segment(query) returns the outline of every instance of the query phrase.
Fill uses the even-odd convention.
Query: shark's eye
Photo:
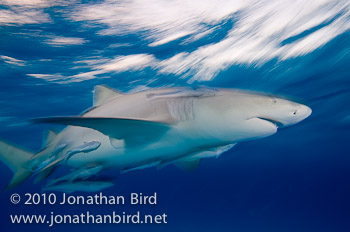
[[[296,115],[297,111],[296,109],[293,113],[293,115]]]
[[[275,99],[273,99],[273,103],[277,103],[277,100]]]

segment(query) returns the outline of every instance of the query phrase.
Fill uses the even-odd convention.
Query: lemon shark
[[[59,133],[48,132],[42,150],[36,153],[29,152],[18,148],[4,142],[0,142],[0,159],[15,173],[7,188],[11,188],[21,183],[35,173],[39,182],[49,176],[57,165],[66,165],[75,170],[75,176],[79,176],[79,170],[95,167],[102,171],[113,168],[122,172],[151,167],[163,167],[169,164],[173,164],[186,169],[196,168],[202,158],[218,157],[222,153],[230,149],[238,142],[261,138],[275,134],[278,128],[293,125],[303,120],[311,114],[311,110],[308,106],[275,96],[265,94],[232,89],[190,88],[184,87],[155,89],[134,93],[123,93],[105,86],[96,86],[94,90],[93,106],[81,115],[77,116],[54,117],[34,119],[35,122],[61,124],[68,126]],[[74,185],[77,181],[72,179],[68,184]]]

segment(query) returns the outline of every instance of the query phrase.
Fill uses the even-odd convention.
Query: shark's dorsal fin
[[[52,141],[56,138],[57,134],[55,131],[51,130],[47,130],[44,135],[43,144],[43,148],[47,147]]]
[[[107,102],[113,98],[117,97],[122,95],[122,93],[103,85],[96,85],[94,89],[93,102],[93,106],[99,106]]]

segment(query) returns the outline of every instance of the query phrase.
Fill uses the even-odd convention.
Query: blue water
[[[239,232],[258,231],[316,231],[343,232],[350,231],[350,139],[350,30],[340,30],[335,23],[340,19],[349,24],[349,8],[346,1],[338,4],[347,6],[336,12],[327,19],[296,34],[285,37],[276,34],[268,37],[270,42],[279,42],[279,47],[256,57],[263,50],[256,50],[253,54],[243,51],[240,57],[248,57],[251,61],[237,59],[229,62],[220,60],[228,57],[226,53],[233,45],[215,52],[215,57],[198,54],[201,59],[177,66],[189,54],[194,54],[202,48],[218,44],[230,37],[230,33],[245,19],[243,10],[231,13],[214,23],[202,22],[193,25],[213,30],[202,37],[188,42],[192,38],[190,34],[156,45],[151,44],[167,37],[165,31],[177,30],[176,20],[165,26],[152,28],[139,22],[135,22],[122,15],[129,24],[119,29],[119,20],[115,24],[83,19],[77,20],[71,16],[81,8],[108,3],[103,1],[85,1],[73,5],[39,6],[19,6],[4,3],[0,8],[20,15],[36,10],[41,13],[33,18],[37,23],[15,21],[7,23],[0,16],[0,70],[1,80],[0,103],[0,139],[32,151],[38,151],[42,145],[42,135],[50,126],[29,123],[28,119],[47,116],[77,115],[92,105],[92,90],[95,85],[104,84],[124,92],[137,91],[149,88],[176,86],[196,86],[223,87],[254,90],[276,94],[301,101],[311,107],[313,112],[309,118],[294,126],[280,129],[275,135],[262,139],[240,143],[217,159],[203,159],[198,169],[189,173],[171,166],[158,170],[153,168],[134,171],[121,175],[111,172],[107,175],[117,179],[115,187],[102,191],[106,195],[127,195],[131,192],[139,192],[145,195],[158,192],[158,204],[154,206],[61,206],[10,204],[9,197],[13,193],[41,192],[42,183],[33,184],[33,177],[17,188],[0,194],[0,218],[2,231],[77,231],[235,231]],[[14,213],[41,214],[53,211],[57,213],[78,213],[87,210],[96,213],[107,213],[113,210],[132,212],[168,213],[168,223],[160,225],[59,225],[49,228],[45,225],[25,224],[15,225],[10,222],[9,215]],[[338,33],[323,43],[312,47],[317,41],[306,46],[302,52],[284,59],[285,52],[275,56],[270,53],[288,45],[297,46],[300,41],[333,25]],[[1,162],[1,187],[6,187],[13,173]],[[161,63],[180,54],[186,54],[182,58],[168,66]],[[69,38],[83,38],[85,42],[79,41],[57,40],[58,36]],[[136,18],[138,11],[130,6],[129,13]],[[309,14],[316,18],[323,14],[320,8],[320,15],[313,11]],[[253,9],[247,17],[262,13]],[[131,55],[132,59],[122,63],[118,62]],[[116,33],[102,33],[109,29],[116,29]],[[333,12],[333,6],[326,6],[326,10]],[[107,11],[113,8],[114,4],[103,9]],[[164,67],[173,70],[168,72],[162,71]],[[105,19],[117,17],[106,14]],[[106,68],[114,60],[114,67]],[[218,63],[200,63],[214,60]],[[208,78],[199,78],[199,72]],[[79,79],[78,74],[85,74],[84,78]],[[268,3],[261,2],[261,9]],[[143,54],[136,59],[132,55]],[[54,127],[57,131],[63,127]]]

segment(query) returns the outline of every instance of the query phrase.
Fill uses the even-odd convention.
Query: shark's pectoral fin
[[[181,169],[189,171],[193,171],[193,170],[197,169],[198,165],[199,167],[200,159],[181,159],[174,162],[175,166],[176,166]]]
[[[127,146],[132,146],[144,144],[159,138],[170,128],[168,124],[157,122],[134,119],[120,118],[85,117],[52,117],[50,118],[44,118],[32,119],[36,122],[47,123],[55,123],[67,125],[85,127],[97,130],[106,135],[110,137],[115,139],[124,140]]]

